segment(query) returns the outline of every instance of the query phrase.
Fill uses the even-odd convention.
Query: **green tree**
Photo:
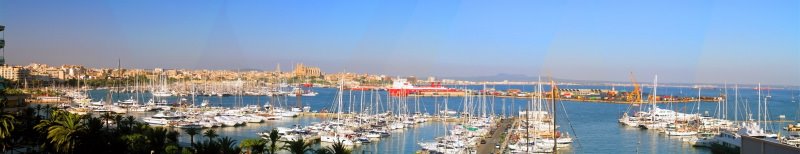
[[[353,152],[345,146],[342,142],[343,141],[338,141],[334,143],[334,144],[327,148],[328,151],[333,154],[350,154]]]
[[[35,114],[38,118],[39,117],[42,110],[42,108],[41,104],[37,104],[35,108],[35,112],[36,110]]]
[[[107,129],[110,128],[110,121],[115,117],[109,113],[111,112],[106,112],[105,114],[101,115],[101,117],[105,123],[105,126]]]
[[[117,131],[119,131],[121,126],[119,125],[123,125],[125,123],[124,118],[122,115],[118,114],[114,115],[112,119],[116,123],[116,127]]]
[[[168,154],[179,154],[181,151],[181,147],[174,144],[172,144],[168,145],[165,149],[165,153]]]
[[[216,141],[212,140],[206,140],[208,141],[203,141],[192,144],[192,148],[194,148],[196,154],[217,154],[221,153],[221,148],[219,144]]]
[[[128,126],[127,128],[130,129],[134,128],[133,127],[137,122],[135,118],[136,117],[130,116],[129,115],[126,119]]]
[[[190,140],[193,145],[194,143],[194,136],[198,134],[200,130],[201,129],[195,128],[187,128],[189,129],[185,129],[185,133],[190,136]]]
[[[85,127],[84,131],[80,134],[83,134],[79,138],[81,145],[74,150],[76,153],[97,152],[109,152],[106,150],[110,150],[110,146],[108,146],[108,142],[111,134],[108,129],[103,129],[104,124],[100,118],[93,117],[89,116],[80,116],[83,120]]]
[[[75,114],[65,113],[61,113],[63,114],[57,115],[56,120],[52,123],[39,123],[42,124],[52,124],[52,126],[43,126],[47,128],[47,137],[58,153],[72,153],[80,142],[80,138],[81,134],[87,127],[81,121],[81,116]]]
[[[10,134],[14,129],[15,118],[13,114],[3,111],[4,107],[3,107],[1,108],[0,109],[0,138],[5,138],[11,136],[11,134]]]
[[[150,149],[148,142],[147,137],[141,134],[132,134],[128,135],[122,136],[122,140],[124,140],[127,145],[127,151],[130,153],[137,154],[150,153]]]
[[[167,142],[165,143],[172,144],[176,144],[180,141],[178,141],[178,137],[180,136],[179,132],[175,131],[169,131],[166,135]]]
[[[88,116],[83,116],[80,118],[85,119],[85,123],[86,129],[87,134],[92,134],[92,137],[99,137],[96,135],[104,132],[100,129],[102,129],[104,124],[103,123],[99,118]],[[72,113],[67,113],[70,114]]]
[[[45,105],[43,109],[45,114],[45,118],[51,118],[52,114],[52,112],[53,112],[55,108],[52,106],[48,104],[49,105]]]
[[[157,153],[159,153],[163,151],[166,145],[167,130],[165,128],[161,127],[152,127],[151,130],[145,133],[149,142],[151,149]]]
[[[0,141],[6,141],[6,138],[10,138],[11,136],[11,132],[14,131],[15,127],[15,117],[10,113],[8,113],[3,110],[6,107],[0,107]],[[3,152],[7,151],[6,148],[5,144],[3,144],[2,149]]]
[[[279,149],[279,147],[277,145],[277,143],[281,137],[281,136],[277,130],[273,128],[268,135],[268,138],[270,142],[270,144],[267,150],[268,154],[276,154],[276,153]]]
[[[215,130],[211,129],[207,130],[204,134],[204,136],[208,138],[209,141],[212,141],[215,137],[219,136],[218,135]]]
[[[284,149],[289,151],[290,153],[295,154],[303,154],[307,152],[314,152],[314,151],[311,147],[312,145],[309,141],[308,143],[306,142],[301,138],[296,140],[291,141],[287,141],[283,148]]]
[[[221,152],[225,154],[236,154],[241,153],[241,149],[237,146],[236,141],[237,140],[234,140],[229,137],[221,137],[223,138],[219,138],[218,141],[217,141],[221,148]]]
[[[260,154],[264,153],[264,149],[266,148],[266,141],[260,138],[248,138],[250,139],[245,139],[240,142],[239,147],[244,150],[247,150],[247,153],[250,154]]]

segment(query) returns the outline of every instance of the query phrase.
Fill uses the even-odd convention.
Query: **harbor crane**
[[[629,92],[626,96],[626,101],[630,102],[631,103],[642,103],[643,101],[642,102],[641,86],[636,81],[634,74],[631,71],[630,78],[631,82],[634,88],[633,91]]]

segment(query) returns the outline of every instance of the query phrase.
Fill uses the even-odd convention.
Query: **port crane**
[[[626,101],[627,101],[631,103],[642,103],[641,85],[637,83],[635,77],[633,73],[631,71],[630,78],[631,82],[634,88],[633,91],[629,92],[626,96]]]

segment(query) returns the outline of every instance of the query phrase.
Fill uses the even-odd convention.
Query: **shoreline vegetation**
[[[97,115],[90,114],[80,115],[67,112],[49,105],[36,105],[14,112],[0,111],[0,143],[3,153],[122,153],[143,154],[147,153],[164,154],[235,154],[239,153],[256,154],[273,154],[279,151],[287,151],[293,154],[313,153],[326,154],[348,154],[352,152],[340,143],[336,143],[330,146],[315,149],[311,146],[314,141],[277,141],[281,137],[275,129],[265,138],[249,138],[238,141],[226,136],[219,136],[212,128],[202,132],[198,129],[185,129],[183,134],[163,127],[153,127],[138,121],[134,117],[108,113]],[[180,145],[178,138],[185,135],[190,136],[190,146]]]
[[[336,143],[330,146],[314,149],[311,145],[312,141],[294,141],[284,142],[276,140],[280,137],[275,129],[266,140],[260,137],[243,139],[241,142],[225,136],[220,136],[212,129],[202,132],[198,129],[185,129],[183,135],[177,131],[157,126],[153,127],[137,120],[135,117],[108,113],[96,115],[92,114],[80,115],[68,112],[48,104],[44,105],[40,104],[21,106],[16,105],[10,98],[31,93],[43,93],[49,90],[39,91],[35,90],[31,91],[8,87],[8,80],[3,80],[0,84],[0,124],[0,150],[4,153],[85,153],[158,154],[235,154],[239,153],[256,154],[272,154],[284,150],[294,154],[312,153],[327,154],[348,154],[352,152],[340,143]],[[190,145],[180,145],[178,138],[187,135],[191,137]],[[278,142],[282,142],[283,146],[278,147]]]

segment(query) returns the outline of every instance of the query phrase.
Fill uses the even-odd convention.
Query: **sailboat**
[[[664,133],[670,136],[692,136],[697,134],[699,133],[695,130],[694,130],[689,126],[688,122],[690,118],[686,118],[692,116],[687,116],[686,114],[673,111],[674,115],[674,117],[671,123],[669,123],[667,128]],[[654,99],[651,101],[657,101],[659,97],[655,94],[657,87],[657,83],[654,83]],[[698,98],[700,98],[700,94],[698,91]]]
[[[166,77],[162,75],[159,80],[160,82],[160,88],[151,90],[152,91],[152,95],[156,97],[167,97],[172,96],[172,93],[168,90],[167,85],[167,81]]]
[[[756,138],[762,139],[773,142],[778,143],[777,136],[776,134],[769,133],[763,129],[759,123],[763,115],[763,119],[766,120],[767,113],[766,111],[766,107],[763,108],[764,115],[761,114],[761,105],[766,104],[766,99],[764,99],[764,103],[762,103],[761,89],[761,85],[759,83],[758,88],[758,98],[759,114],[758,121],[754,121],[753,119],[749,117],[749,120],[741,122],[738,126],[738,129],[726,130],[721,131],[720,134],[713,137],[711,145],[712,148],[718,151],[733,152],[739,152],[741,147],[742,140],[742,136],[748,136]]]
[[[558,149],[570,147],[573,140],[569,135],[558,131],[559,126],[557,125],[556,118],[556,112],[557,98],[559,91],[554,81],[551,81],[551,91],[550,95],[552,102],[548,107],[543,98],[546,94],[543,89],[540,79],[537,89],[537,94],[532,95],[530,103],[525,111],[520,111],[519,115],[521,119],[520,125],[516,128],[516,132],[511,132],[514,134],[518,134],[520,137],[510,144],[508,146],[512,153],[550,153],[557,152]]]
[[[642,102],[641,101],[640,87],[638,83],[637,84],[634,76],[631,72],[630,78],[633,85],[634,90],[629,94],[628,94],[630,106],[629,105],[628,111],[624,112],[623,113],[623,114],[618,120],[619,123],[629,127],[639,127],[639,123],[642,116],[643,117],[645,112],[642,112],[638,111],[634,112],[633,111],[634,115],[629,115],[628,112],[635,106],[639,106],[640,110],[641,108],[642,107],[638,104]]]
[[[337,119],[336,122],[331,122],[332,125],[330,127],[332,131],[320,137],[321,142],[337,143],[341,143],[349,146],[356,144],[350,138],[346,136],[347,132],[354,132],[348,129],[343,125],[342,121],[341,113],[343,112],[342,108],[343,102],[343,90],[344,82],[342,79],[340,82],[339,89],[337,93],[337,98],[336,102],[337,108],[336,115]]]

